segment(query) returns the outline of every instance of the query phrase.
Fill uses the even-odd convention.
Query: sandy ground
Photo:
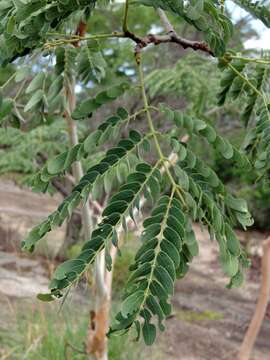
[[[225,287],[228,281],[220,269],[217,258],[217,247],[215,243],[210,242],[206,232],[202,234],[198,226],[196,231],[200,244],[200,255],[195,260],[186,278],[177,283],[173,301],[174,307],[174,317],[168,320],[168,331],[162,339],[164,359],[169,360],[232,360],[236,358],[236,354],[253,313],[259,286],[258,279],[247,272],[245,285],[240,289],[229,290]],[[257,341],[252,357],[255,360],[270,360],[270,313],[265,320]]]
[[[167,331],[160,336],[158,351],[150,349],[148,357],[152,360],[164,359],[169,360],[230,360],[234,359],[254,309],[259,284],[258,278],[247,274],[247,281],[241,289],[233,290],[227,290],[225,286],[228,280],[223,274],[219,267],[217,259],[217,248],[215,243],[210,242],[206,232],[202,233],[196,225],[196,231],[200,244],[200,255],[194,262],[189,273],[184,280],[178,281],[173,299],[174,311],[173,315],[167,322]],[[2,309],[0,313],[0,328],[6,326],[10,302],[21,304],[27,299],[34,299],[36,293],[46,290],[47,282],[46,270],[42,267],[39,260],[31,259],[8,253],[0,252],[0,303]],[[269,314],[265,320],[254,350],[253,360],[270,360],[270,319]]]
[[[221,271],[217,260],[218,254],[216,244],[210,241],[207,232],[202,233],[199,227],[195,226],[196,233],[200,244],[200,254],[194,261],[186,278],[177,282],[173,300],[174,314],[167,322],[167,331],[161,335],[158,344],[158,352],[154,349],[148,350],[148,358],[152,360],[216,360],[235,359],[235,354],[240,345],[254,310],[259,286],[259,278],[256,272],[248,272],[245,285],[240,289],[228,291],[225,287],[228,280]],[[41,259],[35,255],[30,258],[11,252],[3,252],[8,249],[13,250],[6,246],[3,236],[6,235],[6,231],[0,233],[0,256],[0,330],[10,325],[10,315],[13,303],[20,307],[28,301],[34,303],[37,292],[47,292],[49,262],[43,261],[41,266]],[[13,184],[0,183],[0,213],[3,229],[8,225],[8,233],[13,240],[15,232],[22,234],[30,226],[45,216],[54,209],[60,200],[32,193],[28,190],[16,188]],[[255,347],[253,355],[253,360],[270,360],[270,310],[269,310]],[[257,244],[264,239],[264,235],[252,232],[239,235],[251,239],[255,239]],[[56,233],[52,232],[52,239],[55,245]],[[40,212],[40,203],[42,203],[42,212]],[[82,301],[85,295],[81,294]]]

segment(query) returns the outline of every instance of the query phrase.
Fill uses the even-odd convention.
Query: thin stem
[[[0,87],[2,89],[6,87],[15,77],[16,75],[16,71],[15,73],[11,75],[7,81]]]
[[[268,109],[268,105],[265,97],[263,93],[256,88],[249,80],[249,79],[237,70],[233,65],[229,63],[228,65],[231,69],[232,70],[254,91],[256,95],[260,96],[262,98],[263,102],[268,114],[269,119],[270,121],[270,114]]]
[[[220,0],[221,8],[221,13],[224,14],[225,10],[225,0]]]
[[[257,95],[263,98],[264,98],[263,94],[249,81],[249,79],[236,69],[232,64],[228,63],[228,67],[244,81]]]
[[[128,30],[127,22],[128,18],[129,2],[129,0],[126,0],[125,5],[125,9],[123,23],[123,31],[125,34]]]
[[[157,107],[149,105],[151,106],[147,107],[151,110],[158,111],[159,113],[160,109]]]
[[[150,111],[149,110],[149,106],[147,97],[145,89],[144,78],[142,66],[141,61],[138,66],[140,82],[142,95],[144,106],[146,110],[147,119],[149,128],[153,137],[157,152],[162,162],[166,172],[174,188],[176,188],[177,193],[183,204],[186,206],[186,203],[183,196],[172,175],[165,160],[165,157],[160,146],[159,142],[157,138],[156,131],[154,127]]]
[[[69,44],[76,43],[79,41],[95,40],[99,40],[113,38],[124,38],[126,37],[124,33],[120,32],[112,32],[114,33],[106,34],[99,34],[95,35],[83,36],[73,35],[71,38],[67,39],[64,38],[55,40],[50,42],[47,42],[44,46],[45,49],[49,49],[55,47],[60,46],[64,44]]]
[[[232,59],[236,59],[241,60],[245,62],[261,64],[270,65],[270,60],[261,59],[255,58],[251,58],[245,57],[234,55],[229,55],[229,58]]]
[[[22,83],[15,96],[13,100],[16,102],[16,101],[20,95],[23,90],[24,90],[24,86],[25,86],[27,80],[25,79]]]
[[[159,8],[158,7],[157,12],[163,25],[165,29],[168,33],[172,32],[176,32],[175,31],[167,16],[163,10]]]

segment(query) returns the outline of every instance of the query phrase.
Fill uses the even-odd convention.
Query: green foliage
[[[234,2],[248,12],[255,18],[261,20],[264,24],[266,26],[270,29],[270,12],[269,5],[266,5],[262,4],[262,1],[242,0],[233,0]]]
[[[161,111],[163,111],[169,120],[173,122],[178,128],[185,128],[188,132],[190,136],[196,136],[203,137],[210,145],[214,147],[217,152],[224,158],[228,160],[233,160],[237,166],[248,169],[250,169],[251,165],[248,159],[244,153],[240,151],[235,147],[226,139],[218,135],[214,127],[210,124],[201,119],[194,118],[192,115],[178,111],[173,111],[169,108],[163,105],[161,107]],[[174,138],[173,141],[176,145],[177,152],[181,152],[178,150],[182,147]],[[184,159],[187,154],[183,155],[183,152],[180,157],[180,158]]]
[[[134,210],[140,208],[140,199],[143,194],[155,204],[151,217],[145,220],[142,235],[143,244],[135,258],[135,264],[131,267],[132,273],[126,287],[127,292],[121,310],[117,317],[118,323],[111,332],[120,332],[135,325],[139,333],[140,324],[137,320],[139,315],[145,319],[141,330],[147,345],[154,341],[156,333],[154,324],[150,322],[152,315],[158,315],[160,329],[163,329],[162,321],[169,313],[170,306],[167,302],[173,292],[173,286],[176,276],[183,277],[187,271],[192,258],[198,254],[198,245],[191,227],[191,220],[198,221],[207,226],[211,236],[217,239],[220,247],[220,259],[223,269],[231,278],[232,286],[237,286],[241,271],[246,262],[244,254],[230,224],[240,223],[244,227],[251,225],[252,221],[245,202],[230,195],[215,173],[188,148],[175,139],[169,137],[171,145],[180,158],[174,168],[174,177],[171,197],[160,195],[160,184],[162,176],[160,172],[161,160],[157,161],[153,167],[145,162],[137,164],[136,171],[128,175],[125,182],[111,198],[103,213],[103,219],[93,232],[90,240],[83,245],[81,253],[74,259],[66,261],[57,268],[50,285],[51,294],[41,298],[50,301],[55,297],[61,296],[61,291],[76,281],[90,264],[94,262],[98,253],[105,248],[108,255],[110,246],[118,246],[117,228],[120,224],[126,229],[125,219],[128,215],[135,219]],[[128,139],[121,140],[116,147],[109,150],[102,161],[90,169],[60,206],[56,212],[52,214],[41,224],[33,229],[23,244],[24,248],[32,251],[37,241],[56,226],[62,224],[64,220],[82,200],[86,201],[90,192],[95,193],[95,183],[100,191],[100,179],[123,161],[129,152],[145,140],[138,132],[132,130]],[[162,111],[172,120],[176,122],[177,127],[187,127],[190,132],[206,138],[213,146],[217,146],[224,157],[230,159],[235,157],[237,162],[246,166],[248,162],[245,157],[226,140],[219,136],[211,126],[200,120],[184,117],[179,113],[163,106]],[[47,171],[53,175],[59,171],[63,171],[67,157],[66,152],[47,164]],[[111,269],[111,259],[107,255],[106,260],[107,268]],[[154,280],[159,286],[158,292],[152,289]],[[112,184],[112,175],[108,175],[108,183]],[[150,138],[154,134],[149,133]]]
[[[237,73],[230,68],[226,68],[222,74],[222,78],[220,83],[221,89],[218,95],[218,105],[224,105],[226,98],[227,95],[230,90],[232,91],[233,95],[232,95],[234,99],[240,94],[243,87],[245,85],[241,78],[237,77]],[[244,64],[241,60],[235,60],[232,64],[236,70],[240,73],[242,72],[245,66],[245,62]],[[232,88],[233,85],[233,90]]]
[[[162,322],[166,316],[170,314],[171,308],[167,301],[169,297],[173,294],[173,285],[177,276],[182,277],[187,271],[188,267],[187,263],[191,261],[192,257],[198,253],[198,246],[196,242],[194,234],[189,226],[187,230],[186,220],[182,209],[182,205],[172,192],[171,198],[167,196],[161,197],[153,211],[151,217],[144,221],[144,230],[142,234],[142,238],[143,244],[135,256],[135,262],[130,268],[132,272],[126,286],[127,290],[120,312],[117,316],[118,324],[114,326],[110,333],[125,331],[135,323],[139,337],[140,333],[141,324],[138,320],[139,316],[143,318],[142,332],[146,344],[150,345],[154,342],[156,335],[156,330],[154,325],[150,323],[152,316],[157,315],[159,323],[160,330],[164,331],[164,326]]]
[[[255,163],[255,167],[258,171],[260,177],[267,174],[270,154],[269,149],[269,138],[270,124],[269,103],[264,91],[268,91],[268,70],[266,67],[267,59],[262,59],[257,62],[249,64],[244,57],[234,61],[224,61],[220,62],[220,66],[223,70],[221,82],[221,90],[218,95],[218,101],[219,105],[223,105],[229,93],[234,100],[241,97],[245,97],[245,105],[241,117],[246,127],[250,125],[244,142],[243,147]]]
[[[123,24],[123,31],[86,36],[82,39],[70,34],[72,23],[80,13],[80,19],[86,20],[97,1],[82,1],[46,2],[38,0],[33,2],[26,1],[4,2],[0,7],[0,14],[2,34],[0,40],[2,47],[1,62],[6,63],[40,49],[46,43],[43,60],[45,65],[33,71],[31,59],[18,69],[4,85],[3,90],[14,80],[20,88],[14,97],[0,97],[0,121],[5,125],[9,125],[15,112],[22,123],[17,100],[22,99],[23,113],[28,119],[32,115],[55,123],[58,116],[65,117],[75,127],[73,120],[86,120],[113,101],[118,101],[116,115],[110,117],[81,141],[71,148],[59,149],[56,157],[50,153],[48,161],[34,177],[32,186],[37,190],[46,191],[54,178],[65,174],[75,162],[85,160],[102,146],[107,146],[105,155],[93,165],[87,164],[86,172],[57,209],[40,224],[34,227],[22,244],[24,250],[33,251],[37,243],[46,234],[62,224],[80,206],[91,200],[100,200],[106,193],[108,200],[99,222],[75,257],[60,264],[55,270],[49,287],[50,293],[37,295],[41,301],[50,301],[62,297],[81,277],[95,261],[100,253],[104,250],[107,270],[112,270],[111,248],[119,246],[118,229],[128,230],[127,219],[135,221],[142,212],[144,202],[150,209],[151,215],[143,221],[141,244],[129,269],[130,275],[124,290],[123,303],[109,334],[123,333],[135,328],[138,340],[142,334],[146,344],[151,345],[155,340],[158,328],[164,330],[164,321],[171,311],[171,299],[176,279],[185,276],[194,257],[198,255],[199,247],[191,224],[195,220],[208,230],[210,237],[218,242],[221,267],[230,279],[229,288],[241,286],[243,279],[243,269],[248,266],[248,261],[233,228],[240,225],[245,229],[254,223],[245,200],[233,197],[215,172],[191,146],[180,141],[180,133],[188,134],[190,138],[203,140],[223,158],[236,164],[242,171],[252,169],[253,155],[248,159],[245,153],[234,146],[227,139],[220,135],[204,113],[207,94],[208,77],[203,81],[192,71],[193,63],[186,59],[186,74],[179,62],[172,71],[154,72],[148,77],[150,94],[154,97],[162,91],[171,93],[178,89],[174,79],[180,72],[180,81],[186,80],[190,72],[198,91],[190,91],[189,98],[192,104],[186,107],[186,111],[174,110],[167,105],[153,106],[148,103],[144,73],[147,68],[142,65],[141,50],[146,44],[130,32],[126,31],[127,24]],[[219,58],[219,66],[223,71],[218,101],[223,106],[230,95],[234,100],[245,102],[243,120],[251,129],[245,148],[252,148],[251,156],[256,146],[256,169],[268,168],[269,140],[269,114],[268,103],[264,93],[267,82],[266,59],[245,58],[233,52],[228,53],[226,48],[233,31],[231,21],[224,13],[222,4],[217,1],[136,0],[137,3],[170,11],[178,19],[183,20],[202,33],[210,48],[207,53]],[[138,73],[129,77],[129,82],[123,81],[127,76],[118,75],[112,82],[106,79],[106,62],[97,40],[102,39],[109,43],[127,36],[136,43],[135,51]],[[140,110],[128,112],[124,107],[119,107],[121,96],[128,90],[137,97],[138,89],[144,106]],[[85,92],[75,107],[75,84],[78,79]],[[162,133],[157,131],[152,112],[159,116],[167,127]],[[138,117],[144,126],[138,131],[137,124],[129,124]],[[258,121],[253,125],[253,114],[258,115]],[[206,60],[198,61],[202,69]],[[194,103],[194,96],[203,98]],[[51,31],[64,31],[52,35]],[[212,61],[209,67],[216,64]]]
[[[129,87],[127,83],[121,83],[123,84],[116,85],[112,87],[97,94],[95,98],[86,100],[79,104],[72,114],[72,119],[77,120],[83,119],[87,117],[90,117],[94,111],[95,111],[103,105],[115,100],[116,99],[122,95],[125,91]]]
[[[270,125],[270,121],[269,104],[261,108],[258,112],[255,127],[250,130],[247,135],[245,140],[244,147],[251,155],[255,160],[255,169],[257,170],[261,177],[265,175],[268,180],[269,178],[269,162],[270,154],[269,139]]]
[[[5,0],[1,2],[0,13],[1,22],[0,24],[1,34],[0,41],[2,52],[1,50],[0,64],[2,65],[12,61],[18,57],[27,55],[33,50],[42,46],[42,42],[46,37],[47,32],[57,29],[76,11],[83,10],[87,16],[94,7],[97,0],[71,0],[59,2],[55,1],[48,3],[44,0],[28,1],[13,1]]]
[[[10,127],[4,128],[0,128],[0,174],[18,172],[25,176],[30,176],[39,170],[38,155],[40,153],[47,154],[50,158],[60,151],[62,151],[66,148],[67,136],[64,122],[59,119],[53,125],[38,127],[27,132],[23,132],[18,129]]]
[[[85,334],[88,328],[89,302],[84,298],[79,297],[73,302],[67,303],[56,316],[56,308],[49,304],[30,304],[20,300],[20,306],[14,308],[12,312],[6,312],[8,321],[14,321],[10,327],[0,329],[1,355],[5,356],[11,354],[13,360],[21,360],[22,354],[26,354],[27,360],[44,359],[56,359],[61,360],[69,357],[75,360],[86,360],[88,356],[84,352]],[[109,343],[109,358],[113,360],[136,360],[143,359],[146,355],[145,349],[142,345],[133,342],[129,343],[129,337],[126,335],[120,338],[114,337]],[[113,302],[112,306],[115,308],[118,304]],[[25,331],[25,329],[31,329],[31,331]],[[78,308],[78,300],[80,305]]]
[[[173,66],[169,66],[165,68],[153,70],[146,78],[147,87],[150,98],[154,99],[159,96],[168,96],[176,99],[181,98],[185,100],[186,104],[192,112],[197,112],[202,113],[211,106],[215,106],[216,93],[218,84],[218,72],[215,72],[211,63],[207,59],[196,54],[191,53],[177,61]],[[208,89],[206,97],[205,91],[206,87]]]
[[[90,134],[84,141],[79,143],[73,147],[54,158],[51,158],[47,164],[32,178],[32,184],[34,189],[41,191],[45,191],[47,188],[51,179],[62,174],[70,169],[71,165],[76,161],[82,160],[83,158],[88,156],[88,154],[96,151],[97,147],[102,145],[111,136],[114,140],[118,135],[122,126],[126,124],[134,116],[129,116],[128,112],[123,108],[119,108],[117,111],[117,115],[109,117],[105,122],[100,125],[98,129]],[[118,164],[112,164],[115,166]]]

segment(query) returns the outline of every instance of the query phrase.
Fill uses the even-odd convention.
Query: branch
[[[214,54],[209,47],[207,43],[203,42],[193,41],[183,38],[177,34],[173,26],[165,13],[162,9],[158,8],[157,12],[164,27],[167,32],[167,35],[156,35],[150,34],[143,38],[133,39],[137,44],[135,52],[136,54],[136,58],[138,59],[140,51],[144,48],[151,44],[158,45],[162,43],[175,43],[183,47],[184,49],[191,48],[196,51],[200,50],[214,57]],[[130,36],[130,33],[126,34],[126,35]]]
[[[49,49],[67,44],[77,44],[81,41],[94,40],[99,40],[113,38],[124,38],[129,39],[136,43],[135,53],[139,54],[142,49],[152,44],[157,45],[164,43],[175,43],[183,47],[184,49],[191,48],[196,51],[199,50],[208,54],[214,57],[214,53],[205,42],[193,41],[183,38],[174,32],[169,32],[171,33],[165,35],[161,35],[149,34],[144,37],[140,37],[133,33],[127,30],[123,33],[117,33],[92,35],[83,37],[78,36],[74,36],[69,39],[58,39],[54,41],[48,42],[44,45],[44,49]]]
[[[175,33],[175,29],[174,28],[170,22],[167,16],[163,10],[159,8],[158,7],[157,12],[164,27],[167,32],[170,33],[170,32]]]
[[[78,46],[79,41],[94,40],[98,40],[114,38],[126,38],[131,40],[136,43],[135,49],[135,53],[138,64],[141,50],[152,44],[157,45],[164,43],[174,43],[179,45],[185,49],[190,48],[197,52],[199,50],[205,53],[214,57],[214,54],[206,42],[194,41],[186,39],[178,35],[163,10],[159,9],[157,11],[164,26],[167,32],[167,35],[161,35],[149,34],[143,37],[140,37],[128,30],[127,22],[128,10],[128,1],[126,1],[123,25],[123,32],[113,32],[110,34],[99,34],[95,35],[83,36],[77,33],[76,35],[69,39],[65,38],[47,42],[44,46],[45,49],[49,49],[58,46],[66,44],[77,44],[74,46]]]
[[[138,56],[143,48],[147,47],[151,44],[158,45],[164,43],[174,43],[179,45],[185,49],[190,48],[191,48],[195,51],[199,50],[208,54],[214,57],[214,53],[212,51],[209,47],[207,43],[203,42],[196,41],[192,41],[181,37],[174,32],[170,32],[169,34],[165,35],[158,35],[150,34],[143,38],[135,39],[136,40],[132,39],[137,43],[135,50],[136,58],[138,58]]]
[[[123,30],[125,33],[128,29],[127,22],[128,15],[129,5],[129,0],[126,0],[125,5],[124,19],[123,22]]]

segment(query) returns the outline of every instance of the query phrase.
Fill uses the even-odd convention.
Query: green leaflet
[[[236,72],[231,69],[233,68],[227,67],[223,72],[220,84],[221,88],[221,89],[217,96],[218,101],[218,105],[220,106],[224,104],[226,100],[226,98],[230,90],[234,83],[238,80],[238,76]],[[241,74],[245,67],[245,63],[242,61],[237,59],[233,61],[232,60],[231,65]],[[240,93],[240,91],[237,91],[237,97]],[[236,97],[236,94],[234,94],[234,97]],[[241,85],[240,88],[241,90]]]
[[[118,323],[110,329],[110,334],[116,332],[123,331],[126,327],[126,320],[128,319],[129,327],[133,325],[136,327],[138,338],[142,332],[146,345],[151,345],[156,336],[156,330],[155,325],[151,323],[152,318],[157,317],[160,330],[164,331],[163,321],[170,312],[170,307],[167,301],[173,293],[173,289],[180,262],[188,262],[182,250],[182,245],[186,240],[186,235],[185,231],[186,223],[186,216],[182,211],[182,205],[172,192],[171,197],[166,196],[162,196],[159,200],[150,217],[144,221],[144,230],[141,238],[143,242],[135,257],[135,263],[130,267],[131,273],[126,289],[126,293],[121,307],[121,311],[116,318]],[[140,316],[144,319],[143,325],[137,320]]]
[[[95,98],[89,99],[86,100],[79,104],[72,114],[72,118],[75,120],[80,120],[89,117],[95,111],[103,105],[113,101],[119,97],[124,94],[125,91],[129,89],[129,85],[126,83],[121,83],[123,84],[116,85],[110,88],[99,93]]]
[[[95,80],[99,83],[105,76],[105,72],[106,62],[100,50],[98,42],[93,41],[89,41],[86,45],[82,47],[78,59],[78,74],[82,82],[86,84],[91,80]]]
[[[49,302],[54,301],[54,296],[53,298],[52,294],[48,293],[50,294],[39,294],[38,293],[37,298],[40,300],[44,302]]]
[[[10,115],[11,112],[13,108],[14,104],[14,103],[13,99],[9,98],[2,98],[2,103],[0,109],[0,124],[5,120],[6,116]]]
[[[244,142],[243,147],[250,155],[254,162],[255,168],[261,178],[268,179],[269,175],[268,176],[270,153],[270,147],[269,143],[270,135],[270,117],[269,104],[266,103],[261,106],[257,112],[257,117],[256,121],[255,126],[250,129],[247,134]]]
[[[32,185],[35,190],[43,191],[47,187],[49,183],[55,176],[60,175],[64,172],[70,169],[71,165],[76,161],[80,160],[94,151],[105,142],[112,139],[113,140],[118,134],[122,125],[129,121],[130,118],[128,112],[124,108],[119,108],[116,112],[121,115],[110,116],[105,122],[101,124],[97,130],[93,132],[83,141],[63,153],[48,161],[48,163],[32,178]],[[129,143],[132,149],[134,145],[133,140]],[[126,148],[126,144],[122,142],[120,145],[124,145]],[[132,132],[130,136],[134,136]]]
[[[74,14],[81,10],[89,14],[96,4],[96,0],[79,0],[75,1],[71,0],[47,3],[43,0],[30,1],[32,2],[19,1],[1,2],[0,12],[0,16],[2,20],[1,25],[1,34],[0,39],[2,47],[0,62],[1,66],[13,61],[19,57],[29,54],[31,51],[40,46],[46,37],[46,32],[50,30],[56,30],[69,18],[70,14]],[[9,46],[11,42],[14,46]]]
[[[40,89],[36,91],[29,100],[27,104],[25,105],[24,110],[26,112],[31,110],[35,107],[40,105],[40,102],[41,104],[44,97],[44,93],[43,90]]]
[[[128,315],[131,315],[138,310],[139,307],[143,300],[144,294],[145,293],[141,290],[137,290],[139,291],[133,293],[125,299],[123,303],[122,302],[121,312],[123,316],[124,317],[128,317]]]
[[[237,273],[239,269],[239,263],[238,258],[233,255],[228,251],[225,252],[225,253],[220,256],[220,261],[223,269],[225,273],[227,273],[230,277],[234,277]]]
[[[170,121],[174,123],[178,128],[183,128],[187,130],[191,136],[196,135],[202,137],[213,147],[226,159],[234,161],[237,166],[244,168],[251,168],[251,165],[246,155],[233,146],[228,140],[224,138],[219,135],[211,124],[207,123],[203,120],[195,118],[189,115],[178,110],[174,111],[165,105],[161,104],[160,109]],[[180,159],[186,160],[187,155],[185,145],[181,145],[177,139],[173,139],[174,143],[174,151],[178,153]],[[191,158],[189,158],[189,162],[193,162]]]
[[[142,329],[144,339],[145,343],[145,344],[149,346],[153,344],[156,338],[156,329],[155,325],[151,324],[146,321],[145,321],[144,325]]]
[[[27,93],[25,94],[31,93],[37,90],[42,88],[44,80],[45,80],[45,73],[41,72],[34,77],[28,86],[25,91]]]
[[[145,163],[137,167],[136,171],[129,176],[125,185],[121,186],[118,192],[118,197],[113,196],[103,213],[103,219],[98,225],[97,229],[93,231],[91,239],[85,243],[80,254],[75,259],[67,261],[58,266],[51,281],[50,288],[53,295],[56,291],[59,295],[59,291],[69,286],[80,277],[85,270],[87,266],[95,260],[96,256],[106,245],[112,238],[115,230],[129,213],[137,199],[140,197],[150,178],[156,175],[159,163],[152,167]],[[23,245],[27,249],[31,250],[40,237],[44,236],[45,233],[50,230],[54,223],[62,222],[64,217],[68,214],[68,207],[71,202],[71,198],[76,199],[75,203],[72,207],[76,205],[79,198],[79,186],[74,189],[72,194],[61,204],[56,213],[51,215],[46,221],[32,230]],[[127,311],[137,304],[134,297],[123,308]],[[132,195],[124,200],[117,200],[125,197],[127,189],[131,191]],[[139,170],[143,168],[145,177],[137,177],[136,174],[142,174]],[[100,171],[106,171],[101,166]],[[136,182],[133,181],[136,176]],[[125,193],[121,195],[122,191]]]
[[[266,27],[270,28],[270,11],[269,6],[261,4],[261,1],[241,0],[233,0],[234,2],[252,15],[253,17],[262,21]]]
[[[75,186],[71,193],[62,203],[55,212],[50,215],[46,220],[32,230],[22,245],[24,248],[32,251],[35,243],[43,237],[48,232],[57,226],[61,226],[64,220],[71,215],[72,211],[77,207],[81,200],[87,201],[88,196],[91,191],[93,192],[95,184],[102,184],[102,180],[107,173],[118,167],[120,163],[126,161],[132,152],[143,140],[137,132],[136,141],[133,135],[132,148],[116,147],[108,150],[101,162],[91,167],[81,179],[77,186]],[[140,186],[140,183],[146,179],[152,168],[146,165],[139,165],[139,169],[144,171],[144,174],[140,171],[130,174],[127,178],[130,184],[130,185],[123,188],[123,190],[130,189],[134,192],[136,192]],[[67,153],[63,153],[58,157],[48,163],[48,170],[54,173],[62,169],[66,161]],[[118,205],[121,205],[121,209],[125,207],[125,201],[117,201]],[[109,205],[109,209],[106,210],[105,214],[115,209],[113,205]]]
[[[239,270],[231,279],[230,283],[227,286],[227,288],[231,289],[232,288],[238,288],[242,286],[244,281],[244,277],[243,273]]]

